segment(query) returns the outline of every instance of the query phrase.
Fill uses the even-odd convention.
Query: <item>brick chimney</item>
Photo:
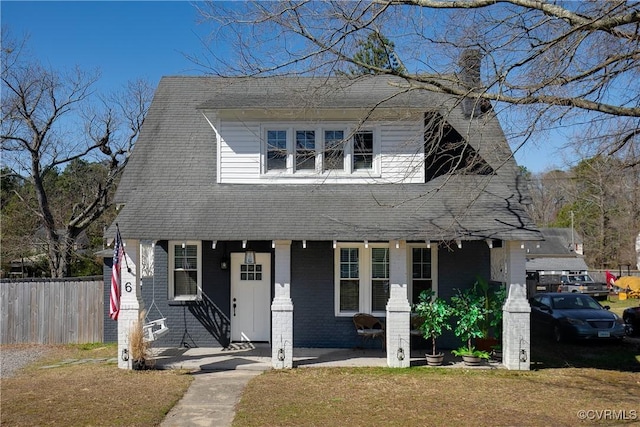
[[[466,89],[470,91],[479,91],[481,88],[480,72],[482,55],[479,49],[466,49],[461,52],[458,64],[460,67],[459,77],[461,82]],[[465,117],[479,117],[485,110],[482,106],[482,100],[465,97],[461,104]]]

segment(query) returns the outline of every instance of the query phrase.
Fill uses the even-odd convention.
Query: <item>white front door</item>
[[[270,265],[271,253],[256,253],[255,264],[244,264],[244,253],[231,253],[231,339],[235,342],[245,341],[270,342],[270,324],[271,284]]]

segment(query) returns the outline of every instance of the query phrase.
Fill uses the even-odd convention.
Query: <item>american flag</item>
[[[114,251],[112,267],[111,289],[110,296],[110,318],[114,320],[118,320],[120,308],[121,265],[123,253],[122,243],[119,229],[117,229],[114,245]]]

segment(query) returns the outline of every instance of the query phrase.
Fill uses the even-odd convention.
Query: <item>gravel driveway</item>
[[[8,378],[14,375],[20,369],[46,355],[50,350],[46,346],[38,345],[23,345],[19,346],[0,346],[0,378]]]

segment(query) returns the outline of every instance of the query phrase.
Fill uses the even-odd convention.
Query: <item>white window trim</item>
[[[427,248],[427,243],[407,243],[407,275],[409,283],[408,285],[407,296],[410,304],[415,304],[419,301],[412,301],[413,291],[413,275],[412,273],[413,269],[412,248]],[[438,295],[438,277],[437,273],[438,269],[438,244],[432,243],[430,248],[431,252],[431,269],[432,289],[435,293],[436,298]]]
[[[367,178],[381,176],[381,131],[379,126],[368,126],[360,128],[354,128],[354,126],[339,122],[324,122],[320,125],[311,123],[282,123],[267,123],[260,126],[260,137],[261,141],[260,154],[260,175],[267,178],[282,177],[302,177],[306,178],[326,176],[330,174],[345,177]],[[329,170],[324,169],[324,130],[341,130],[348,139],[344,147],[344,166],[342,170],[335,169]],[[315,134],[316,160],[314,169],[304,169],[297,171],[295,167],[296,163],[296,154],[295,133],[299,130],[313,130]],[[286,165],[285,169],[268,170],[267,159],[267,131],[284,130],[287,134],[287,141],[286,146],[287,152]],[[353,139],[356,132],[373,132],[373,150],[372,169],[354,170],[353,165]]]
[[[368,243],[368,249],[363,242],[337,242],[334,251],[334,304],[335,316],[340,317],[351,317],[358,312],[367,313],[380,317],[386,317],[386,311],[371,311],[372,285],[372,281],[371,274],[372,270],[371,259],[371,248],[385,248],[389,249],[389,243]],[[340,311],[340,248],[355,248],[359,249],[359,309],[355,311]]]
[[[169,300],[178,301],[191,301],[202,300],[202,245],[201,241],[174,241],[168,241],[169,263],[168,261],[169,277]],[[175,296],[175,285],[174,281],[175,261],[175,246],[181,246],[183,243],[187,245],[193,245],[197,246],[197,295],[191,296]]]

